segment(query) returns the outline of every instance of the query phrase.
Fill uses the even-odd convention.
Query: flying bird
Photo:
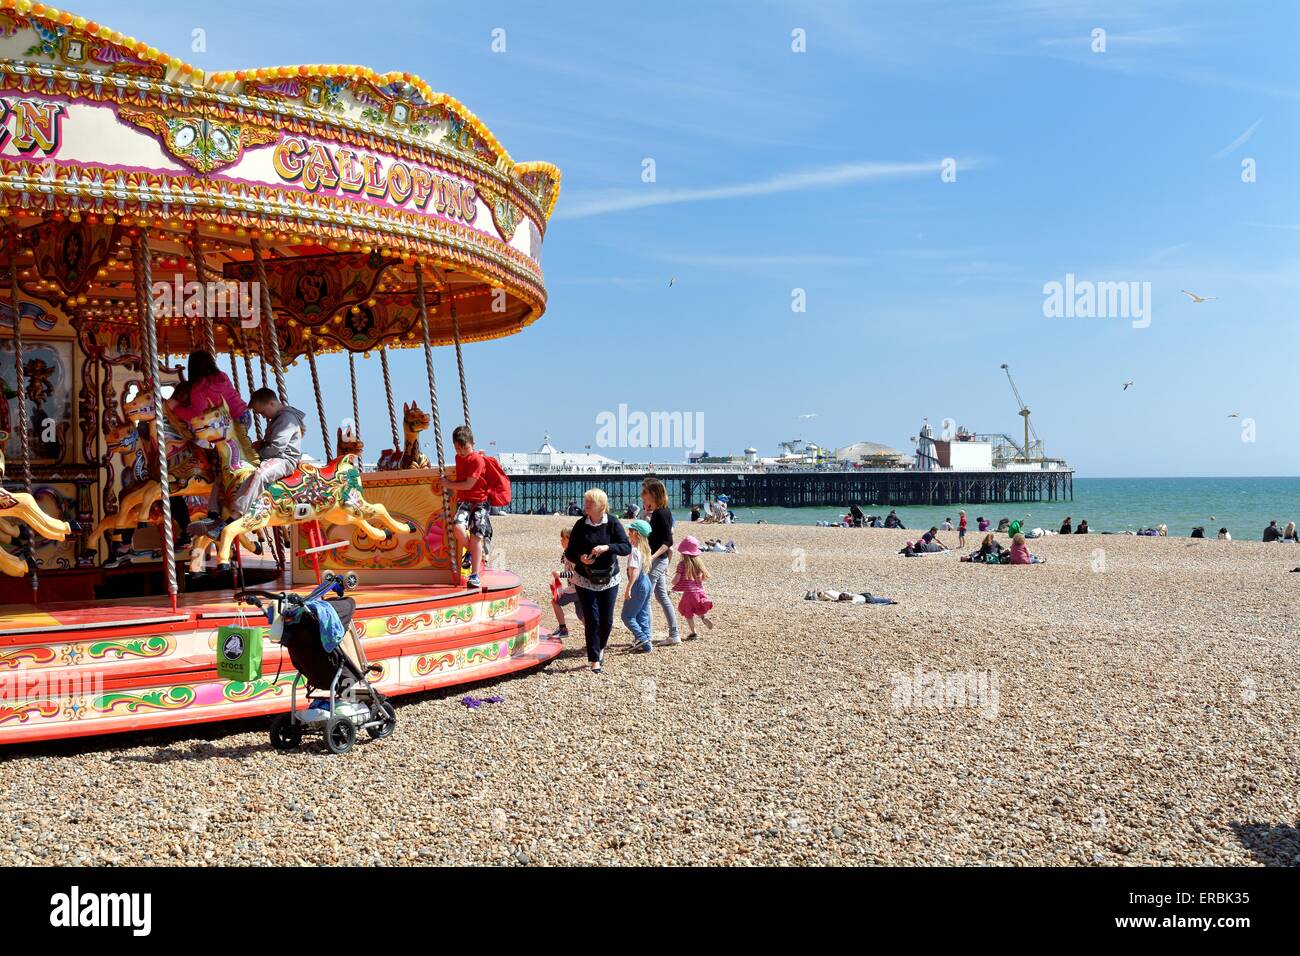
[[[1180,291],[1191,298],[1193,302],[1198,304],[1207,301],[1216,300],[1218,297],[1209,296],[1211,297],[1200,296],[1185,289]]]
[[[672,288],[675,283],[675,277],[671,277],[667,287]]]
[[[1240,413],[1231,413],[1227,416],[1230,418],[1236,418],[1240,417]]]
[[[1131,380],[1124,383],[1123,384],[1122,390],[1127,390],[1135,383]]]
[[[811,419],[817,417],[818,413],[805,413],[800,415],[799,414],[799,418],[804,420]]]

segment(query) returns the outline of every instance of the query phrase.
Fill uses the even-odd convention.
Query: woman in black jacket
[[[648,573],[652,586],[652,593],[664,613],[669,631],[667,645],[680,645],[679,626],[670,594],[669,567],[674,540],[673,536],[674,518],[663,482],[656,477],[646,477],[642,486],[643,517],[650,523],[651,531],[648,542],[651,552],[651,560]]]
[[[565,556],[575,567],[574,584],[582,610],[588,657],[593,673],[602,673],[603,656],[612,627],[615,606],[621,581],[618,558],[630,554],[631,546],[625,531],[618,519],[608,513],[608,498],[602,489],[590,489],[584,496],[584,517],[573,526]]]

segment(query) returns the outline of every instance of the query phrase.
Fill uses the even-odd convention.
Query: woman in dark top
[[[1060,528],[1059,534],[1064,535],[1072,533],[1072,520],[1071,516],[1066,516]]]
[[[1077,534],[1085,534],[1089,533],[1088,524],[1086,519],[1080,522],[1074,533]]]
[[[664,612],[669,630],[667,645],[680,645],[678,622],[671,598],[668,574],[674,541],[673,534],[674,518],[663,481],[650,476],[644,480],[641,494],[644,507],[644,518],[650,523],[651,531],[648,542],[651,553],[651,559],[648,574],[652,589],[652,595]]]
[[[582,610],[588,657],[593,673],[602,673],[603,656],[612,627],[615,606],[621,581],[618,558],[629,555],[631,546],[625,531],[618,519],[608,513],[608,498],[601,489],[590,489],[584,496],[584,517],[575,522],[564,556],[574,565],[575,573],[573,581]]]

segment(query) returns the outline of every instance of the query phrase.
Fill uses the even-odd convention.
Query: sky
[[[699,415],[708,452],[779,454],[778,442],[799,437],[831,448],[869,439],[909,451],[923,419],[1017,435],[1019,406],[999,365],[1008,363],[1047,450],[1088,476],[1291,475],[1300,472],[1297,294],[1300,288],[1300,5],[1289,1],[1236,3],[1042,0],[864,3],[845,2],[467,3],[221,3],[77,0],[72,9],[208,70],[335,61],[413,72],[472,108],[518,161],[547,160],[563,170],[562,192],[544,244],[548,312],[519,336],[465,347],[472,417],[480,445],[494,451],[532,451],[546,434],[564,451],[598,445],[598,416],[620,408]],[[1045,316],[1046,286],[1076,282],[1136,283],[1140,316]],[[423,357],[413,350],[394,356],[398,396],[427,402]],[[446,348],[436,358],[446,434],[460,421],[454,355]],[[361,412],[368,459],[389,427],[381,398]],[[592,448],[617,459],[682,461],[684,449]],[[291,400],[315,415],[305,369],[290,372]],[[326,390],[331,422],[351,415],[347,388]],[[207,50],[191,51],[193,30],[204,30]],[[493,30],[504,30],[505,52],[493,52]]]

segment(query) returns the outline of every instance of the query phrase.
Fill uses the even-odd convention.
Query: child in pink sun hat
[[[706,615],[714,606],[705,591],[703,586],[709,575],[700,558],[700,542],[694,536],[687,536],[677,546],[677,551],[682,557],[678,563],[672,590],[681,594],[677,612],[685,619],[688,629],[687,640],[698,638],[693,619],[698,616],[705,626],[711,629],[713,624]]]

